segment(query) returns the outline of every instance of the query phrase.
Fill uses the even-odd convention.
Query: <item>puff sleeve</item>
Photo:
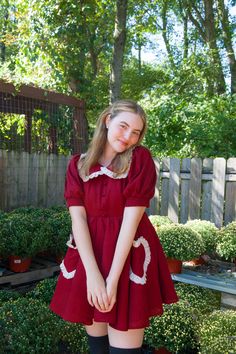
[[[80,157],[80,155],[77,155],[73,156],[68,165],[65,182],[64,199],[65,197],[67,207],[74,206],[83,206],[84,204],[84,193],[83,182],[80,176],[79,177],[78,169],[77,165]]]
[[[157,179],[155,165],[149,150],[140,146],[135,148],[133,152],[132,160],[130,170],[128,176],[128,182],[125,188],[124,192],[124,196],[126,200],[125,206],[143,206],[148,207],[150,200],[154,195],[155,191],[156,177]]]

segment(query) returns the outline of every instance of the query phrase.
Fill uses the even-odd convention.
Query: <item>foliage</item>
[[[71,354],[84,353],[88,352],[87,336],[86,333],[84,326],[80,324],[76,323],[71,323],[63,321],[63,323],[60,328],[60,337],[62,342],[66,344],[66,346]]]
[[[30,354],[45,353],[51,354],[53,352],[57,352],[59,337],[59,323],[57,317],[49,310],[47,305],[37,300],[22,298],[17,299],[19,300],[6,302],[0,309],[0,322],[1,330],[0,345],[0,353]]]
[[[189,305],[182,301],[178,301],[180,302],[174,304],[168,305],[164,305],[164,312],[162,316],[153,317],[150,322],[150,326],[145,329],[144,342],[151,347],[156,348],[164,347],[173,353],[188,353],[197,348],[197,340],[195,332],[196,326],[196,319],[194,313]]]
[[[7,238],[3,231],[3,226],[6,221],[7,215],[7,213],[5,213],[1,212],[0,215],[0,258],[5,258],[8,254],[8,243]]]
[[[172,224],[172,222],[169,218],[168,216],[155,215],[151,215],[150,214],[149,219],[154,227],[157,233],[158,233],[159,227],[164,225],[168,225]]]
[[[222,228],[219,233],[219,240],[216,249],[220,256],[230,260],[231,259],[236,258],[236,222],[234,221],[229,224],[225,227]]]
[[[178,224],[170,224],[172,225],[161,226],[159,229],[158,235],[164,251],[167,257],[174,258],[179,260],[186,261],[199,257],[202,253],[204,249],[204,245],[202,240],[199,234],[195,231],[188,227],[184,225]]]
[[[16,291],[8,290],[0,290],[0,307],[6,302],[15,300],[19,298],[20,297],[21,297],[20,293]]]
[[[236,340],[235,336],[236,330],[236,312],[232,310],[228,310],[222,311],[218,310],[205,317],[203,321],[200,326],[199,333],[200,354],[213,354],[232,353],[236,353]]]
[[[220,292],[215,291],[197,286],[188,284],[180,283],[176,283],[175,288],[179,299],[187,303],[193,310],[196,315],[200,316],[211,313],[211,312],[220,308],[221,295]]]
[[[193,220],[189,220],[185,225],[191,228],[200,234],[205,245],[205,252],[212,254],[215,251],[217,242],[218,234],[218,230],[216,226],[212,222],[205,220],[199,220],[197,219]]]
[[[220,96],[208,97],[204,94],[190,91],[184,94],[179,94],[177,86],[173,93],[164,90],[161,96],[157,97],[155,92],[153,92],[141,101],[148,114],[148,124],[149,128],[146,135],[145,142],[155,156],[195,157],[210,157],[221,156],[227,158],[236,154],[236,141],[233,133],[236,127],[236,96],[222,95]]]
[[[62,212],[55,213],[47,220],[42,230],[43,230],[44,237],[48,238],[49,244],[49,248],[48,248],[52,253],[56,255],[60,255],[60,256],[65,254],[67,248],[66,243],[68,240],[69,236],[71,232],[71,220],[69,212],[66,210]]]
[[[37,252],[41,251],[40,239],[38,236],[38,231],[40,227],[40,223],[38,223],[34,220],[32,216],[28,215],[14,214],[9,214],[2,224],[2,231],[1,233],[6,244],[6,255],[13,255],[21,257],[29,257],[34,256]]]
[[[53,277],[55,278],[48,278],[41,281],[37,284],[35,288],[26,294],[27,297],[39,300],[49,305],[51,301],[56,285],[57,281],[57,277]]]

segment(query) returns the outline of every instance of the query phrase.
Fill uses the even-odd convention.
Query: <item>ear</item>
[[[108,114],[105,120],[106,129],[107,128],[109,128],[110,122],[111,121],[110,114]]]

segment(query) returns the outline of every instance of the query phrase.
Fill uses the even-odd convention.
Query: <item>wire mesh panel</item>
[[[1,90],[1,82],[0,84],[0,149],[9,151],[13,150],[17,151],[36,152],[44,152],[67,155],[71,153],[79,152],[85,149],[87,142],[87,123],[85,118],[83,102],[75,99],[72,102],[68,96],[68,104],[65,95],[53,93],[51,102],[48,98],[48,91],[46,91],[30,87],[15,95],[12,86],[7,86],[8,90]],[[40,97],[46,93],[45,98]]]

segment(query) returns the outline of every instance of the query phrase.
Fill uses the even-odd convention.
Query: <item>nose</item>
[[[131,131],[127,130],[126,130],[124,134],[124,138],[127,142],[130,138],[131,136]]]

